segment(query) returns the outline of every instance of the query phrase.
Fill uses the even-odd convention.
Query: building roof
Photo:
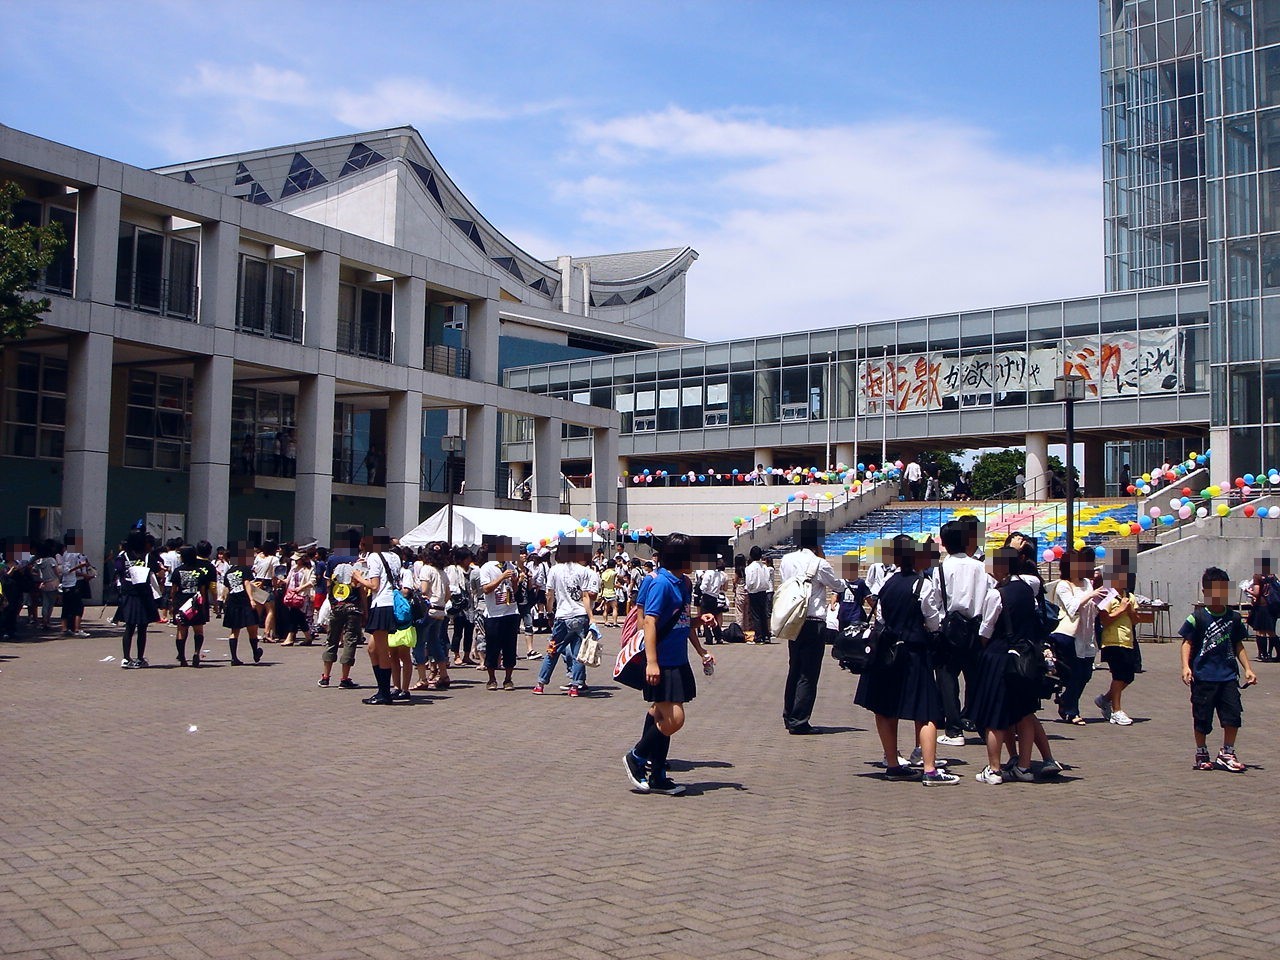
[[[575,263],[589,265],[592,282],[611,283],[631,283],[651,276],[674,264],[693,250],[687,246],[652,250],[577,257],[572,258]]]

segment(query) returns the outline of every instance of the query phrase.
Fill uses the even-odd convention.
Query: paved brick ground
[[[635,692],[605,688],[593,698],[530,697],[527,669],[516,693],[488,693],[472,679],[408,707],[364,708],[356,692],[316,688],[318,650],[272,648],[262,667],[230,668],[217,641],[209,669],[121,672],[113,628],[96,626],[94,639],[0,645],[0,952],[9,957],[343,958],[348,957],[1002,957],[1007,959],[1280,956],[1280,860],[1275,833],[1277,762],[1271,759],[1280,704],[1280,668],[1261,665],[1262,687],[1248,692],[1241,756],[1258,765],[1243,775],[1190,771],[1189,719],[1171,645],[1146,648],[1148,665],[1125,704],[1142,721],[1131,728],[1050,726],[1057,754],[1075,768],[1061,784],[981,786],[971,778],[983,761],[979,746],[951,750],[965,781],[938,791],[878,779],[869,716],[851,705],[852,679],[834,670],[825,673],[816,719],[838,732],[813,739],[783,736],[779,717],[784,648],[726,647],[674,748],[676,775],[691,787],[683,799],[629,793],[618,758],[637,733],[642,710]],[[159,668],[173,656],[167,630],[159,630],[148,653]]]

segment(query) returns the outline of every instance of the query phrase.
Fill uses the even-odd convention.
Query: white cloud
[[[557,196],[576,199],[585,243],[599,246],[600,227],[611,230],[614,249],[690,243],[702,254],[689,276],[689,335],[712,338],[989,306],[1101,291],[1102,270],[1099,172],[1092,163],[1074,163],[1003,151],[981,130],[947,121],[906,120],[809,127],[787,126],[737,115],[701,114],[676,108],[579,126],[575,136],[591,155],[593,174],[558,188]]]

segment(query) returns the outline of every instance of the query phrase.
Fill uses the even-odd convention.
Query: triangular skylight
[[[385,160],[383,156],[364,143],[358,142],[353,145],[349,155],[339,174],[340,177]]]
[[[438,205],[443,210],[444,204],[433,173],[425,167],[412,160],[407,160],[411,168]]]
[[[474,222],[463,218],[450,218],[483,253],[485,250],[484,244],[478,229]]]
[[[326,178],[311,164],[303,154],[295,152],[290,171],[281,192],[282,198],[298,193],[327,182]]]

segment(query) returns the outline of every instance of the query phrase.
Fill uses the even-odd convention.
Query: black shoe
[[[264,650],[260,646],[253,651],[253,658],[255,664],[259,663],[264,655]]]
[[[393,699],[378,692],[369,697],[363,699],[362,702],[368,705],[390,705],[394,703]]]
[[[921,771],[909,767],[899,766],[886,768],[884,775],[885,779],[891,781],[909,781],[921,779]]]
[[[201,664],[199,655],[193,655],[191,662],[191,666],[194,668],[199,668]]]
[[[234,658],[230,660],[232,666],[237,666],[244,665],[242,661],[237,658]]]
[[[791,735],[817,735],[823,733],[824,731],[809,724],[805,724],[800,726],[789,728],[787,732]]]
[[[339,681],[338,686],[343,689],[356,689],[360,685],[348,678],[344,678]]]
[[[648,792],[661,794],[671,796],[679,796],[685,792],[685,787],[672,780],[664,774],[660,777],[651,775],[648,779]]]
[[[321,687],[328,687],[330,684],[330,678],[327,676],[322,676],[317,680],[317,685]]]
[[[628,750],[624,757],[624,764],[627,776],[634,789],[645,794],[650,791],[650,785],[648,781],[646,765],[636,757],[633,751]]]
[[[967,732],[977,732],[976,726],[971,720],[963,718],[961,724],[962,729]]]
[[[189,666],[188,660],[184,658],[179,658],[178,661],[179,666],[184,668]]]
[[[410,692],[406,690],[401,690],[394,694],[393,695],[394,699],[408,701],[412,699]]]

